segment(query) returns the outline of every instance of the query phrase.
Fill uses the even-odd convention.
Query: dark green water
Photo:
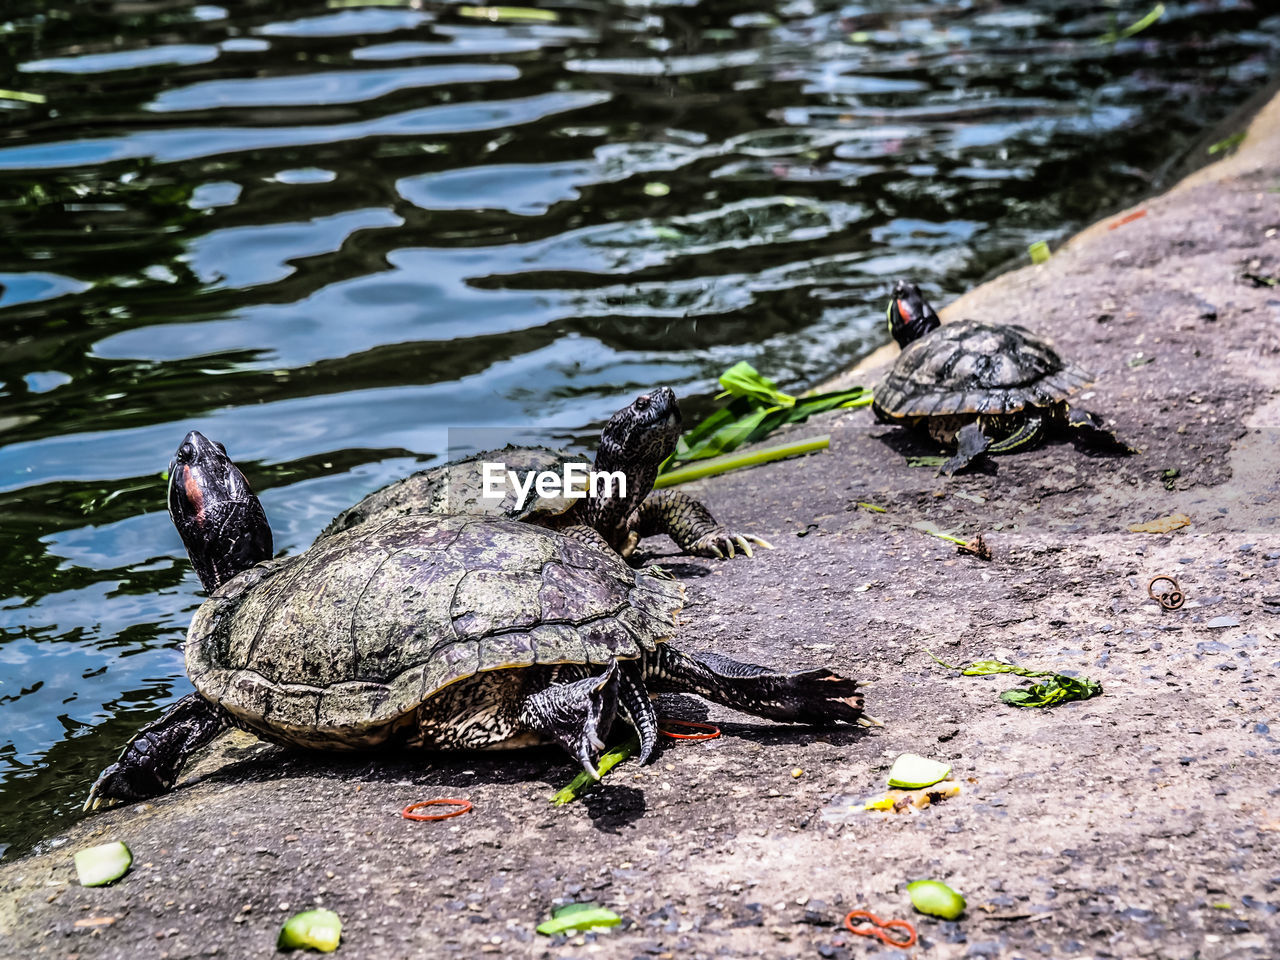
[[[187,689],[180,646],[198,587],[165,514],[161,471],[187,429],[223,440],[261,492],[281,549],[301,548],[337,510],[443,450],[449,426],[522,425],[573,442],[639,389],[665,382],[698,414],[722,369],[744,358],[789,387],[809,383],[879,344],[887,281],[911,274],[944,300],[1025,247],[1148,190],[1180,147],[1256,89],[1280,58],[1280,21],[1263,2],[1171,2],[1158,25],[1114,45],[1095,38],[1147,13],[1143,3],[737,2],[549,3],[544,21],[490,21],[471,8],[433,4],[7,0],[0,15],[0,87],[46,96],[44,105],[0,99],[0,848],[12,855],[75,816],[88,784],[134,729]]]

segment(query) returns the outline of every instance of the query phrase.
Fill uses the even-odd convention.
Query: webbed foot
[[[105,769],[92,786],[83,809],[94,809],[117,802],[131,802],[150,798],[169,791],[187,759],[229,725],[229,719],[223,708],[213,705],[196,692],[179,699],[159,718],[143,727],[122,752],[118,760]]]
[[[715,653],[687,654],[673,649],[670,644],[662,644],[649,668],[652,688],[693,693],[753,715],[777,721],[817,725],[844,722],[867,726],[881,726],[880,722],[863,714],[863,700],[856,681],[822,668],[792,673],[780,673],[758,665],[741,662]]]
[[[554,683],[529,695],[521,708],[520,719],[528,727],[559,743],[581,766],[588,775],[597,780],[599,776],[594,761],[603,749],[618,708],[620,674],[617,659],[611,659],[602,674],[571,682]]]

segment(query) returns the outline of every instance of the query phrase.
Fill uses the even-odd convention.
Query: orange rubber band
[[[437,798],[414,803],[405,807],[401,812],[401,816],[405,819],[416,821],[433,821],[444,820],[464,814],[472,810],[472,804],[469,800],[454,798]],[[455,805],[458,809],[438,814],[419,814],[412,812],[420,808],[433,805]]]
[[[698,722],[674,719],[666,719],[659,724],[659,732],[668,737],[681,740],[702,741],[715,739],[721,736],[721,730],[714,725]],[[686,734],[676,733],[666,729],[663,725],[682,727],[707,731],[707,733],[696,733]]]
[[[901,949],[909,948],[917,944],[917,931],[910,922],[903,920],[883,920],[868,911],[862,910],[853,910],[844,918],[844,925],[852,934],[877,938],[889,946]],[[907,939],[901,940],[889,935],[888,930],[896,928],[905,931]],[[862,919],[871,923],[872,927],[855,927],[852,921],[856,918]]]
[[[1147,211],[1142,209],[1122,217],[1108,225],[1108,230],[1114,230],[1119,227],[1135,221],[1144,217],[1147,215]]]

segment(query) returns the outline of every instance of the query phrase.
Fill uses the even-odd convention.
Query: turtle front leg
[[[986,452],[992,444],[977,421],[971,421],[960,428],[955,435],[956,452],[941,465],[938,471],[939,475],[951,476],[968,466],[972,460]]]
[[[144,726],[125,748],[117,761],[104,770],[92,786],[84,806],[86,810],[115,802],[128,802],[150,798],[170,790],[182,767],[191,755],[231,725],[229,715],[196,692],[177,700],[160,718]]]
[[[599,780],[599,775],[592,761],[605,746],[605,741],[616,715],[619,695],[619,672],[617,660],[611,659],[603,674],[570,682],[553,683],[528,695],[519,709],[518,720],[525,727],[559,743],[593,779]]]
[[[557,531],[564,536],[610,554],[623,551],[615,551],[612,545],[606,540],[604,536],[591,526],[583,524],[576,524]]]
[[[732,557],[739,552],[750,558],[753,554],[752,544],[772,550],[772,545],[765,540],[752,534],[736,533],[718,522],[701,502],[682,492],[661,491],[652,494],[643,501],[632,516],[628,524],[629,530],[640,538],[665,532],[678,545],[685,554],[723,559]]]
[[[715,653],[685,654],[668,644],[660,644],[656,653],[645,655],[645,678],[655,691],[692,693],[752,715],[783,722],[824,725],[839,721],[877,727],[880,722],[864,715],[862,698],[855,681],[822,668],[792,673],[780,673],[759,665],[741,662]]]
[[[658,731],[658,719],[654,705],[645,685],[643,667],[638,660],[628,660],[620,662],[619,705],[627,719],[635,730],[640,743],[639,764],[647,763],[657,743]]]

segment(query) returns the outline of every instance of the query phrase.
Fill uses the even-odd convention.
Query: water
[[[223,440],[261,492],[281,549],[300,549],[342,506],[443,451],[449,426],[527,425],[554,441],[579,444],[622,400],[657,382],[673,386],[693,415],[705,411],[718,372],[744,358],[788,387],[809,383],[879,344],[887,280],[914,275],[939,299],[958,292],[1010,256],[1151,187],[1179,147],[1254,90],[1280,57],[1280,19],[1242,2],[1172,2],[1160,24],[1114,46],[1095,39],[1146,14],[1148,3],[873,3],[843,6],[829,0],[548,4],[541,19],[491,20],[477,7],[357,3],[8,0],[0,17],[0,88],[46,96],[46,104],[0,99],[0,727],[0,849],[11,856],[74,817],[90,780],[137,727],[187,690],[179,644],[199,595],[164,510],[163,468],[188,428]]]

